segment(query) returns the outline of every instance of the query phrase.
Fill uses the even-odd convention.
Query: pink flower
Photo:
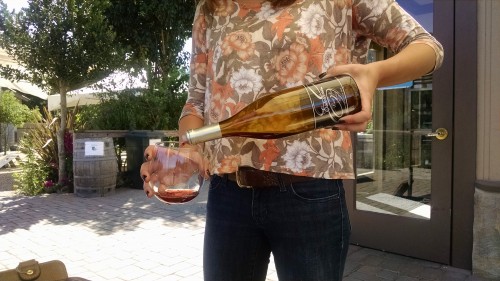
[[[72,133],[68,132],[65,132],[64,139],[64,144],[66,155],[71,156],[73,153],[73,137]]]
[[[49,188],[54,186],[54,182],[52,180],[48,180],[44,182],[44,186],[45,188]]]

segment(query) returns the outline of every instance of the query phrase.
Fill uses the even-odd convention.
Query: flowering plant
[[[44,191],[47,193],[57,193],[68,192],[68,185],[67,181],[63,180],[63,183],[56,183],[49,179],[44,182]]]
[[[73,150],[72,135],[71,131],[75,128],[74,121],[77,109],[68,112],[68,126],[65,131],[64,142],[66,153],[66,167],[67,179],[58,180],[58,151],[57,142],[58,122],[54,122],[58,117],[53,116],[51,112],[44,108],[44,115],[36,114],[37,121],[33,129],[31,129],[29,134],[26,134],[20,142],[20,150],[27,155],[29,161],[25,161],[21,164],[22,170],[15,175],[15,183],[14,188],[24,195],[36,195],[42,193],[65,192],[72,192],[73,184]]]

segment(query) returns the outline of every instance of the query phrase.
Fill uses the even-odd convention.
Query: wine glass
[[[204,159],[199,146],[189,146],[179,147],[179,142],[173,141],[165,141],[147,147],[144,154],[146,162],[141,165],[141,176],[144,181],[144,188],[148,197],[154,196],[159,200],[168,204],[178,204],[190,201],[196,197],[199,193],[201,186],[209,181],[204,179]]]

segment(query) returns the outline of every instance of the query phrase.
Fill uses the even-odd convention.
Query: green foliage
[[[12,92],[8,91],[0,92],[0,122],[13,124],[15,126],[22,126],[24,122],[30,119],[31,114],[29,108],[21,103],[15,96]]]
[[[390,143],[385,149],[386,149],[383,159],[384,169],[388,170],[392,170],[401,169],[407,167],[409,167],[410,163],[410,159],[409,150],[405,145],[409,138],[400,137],[398,138],[394,138],[392,142],[387,142]]]
[[[16,183],[14,187],[23,194],[28,195],[36,195],[48,190],[43,187],[51,187],[46,184],[59,182],[66,191],[71,191],[73,182],[72,175],[72,134],[68,131],[65,132],[65,152],[64,156],[65,160],[65,167],[68,177],[61,180],[58,179],[59,160],[58,153],[58,148],[56,140],[60,128],[58,118],[54,116],[45,107],[43,115],[39,114],[34,114],[33,118],[36,120],[35,125],[23,138],[20,142],[20,151],[27,155],[27,161],[21,164],[21,171],[15,174]],[[78,112],[78,108],[68,112],[67,117],[69,130],[75,129],[75,116]]]
[[[39,86],[48,89],[51,93],[74,90],[105,77],[115,70],[122,61],[123,57],[116,47],[114,41],[116,36],[103,13],[109,6],[109,0],[95,0],[91,1],[79,0],[28,0],[28,7],[23,9],[18,13],[9,13],[4,11],[4,29],[0,39],[0,46],[3,48],[28,70],[21,77]],[[13,70],[4,69],[4,76],[12,77]]]
[[[188,73],[182,69],[173,69],[165,79],[161,80],[155,80],[156,83],[152,89],[130,90],[102,94],[102,102],[99,104],[82,107],[78,116],[78,123],[83,129],[92,130],[172,130],[177,128],[177,124],[180,112],[185,102],[187,95],[187,89]]]
[[[4,137],[4,154],[6,154],[8,145],[8,134],[7,125],[11,124],[18,127],[23,125],[23,123],[29,120],[31,115],[31,112],[29,108],[21,103],[14,95],[11,91],[0,92],[0,138]]]
[[[0,38],[0,46],[28,71],[23,72],[9,67],[0,67],[1,74],[5,77],[18,80],[22,78],[34,84],[46,89],[51,93],[59,93],[61,97],[61,112],[60,125],[63,129],[57,137],[59,151],[64,151],[64,131],[67,127],[67,121],[66,92],[78,89],[105,78],[122,64],[124,58],[124,54],[115,43],[115,34],[104,13],[110,4],[109,0],[28,0],[28,7],[23,9],[18,13],[9,13],[3,8],[4,25]],[[59,157],[59,180],[68,176],[64,174],[66,164],[63,152]]]
[[[174,1],[154,0],[110,0],[111,4],[107,11],[107,16],[117,34],[117,40],[127,51],[129,65],[136,69],[147,69],[148,77],[153,79],[167,76],[171,69],[185,64],[189,56],[181,52],[187,39],[191,36],[192,24],[195,8],[195,0],[178,0]]]
[[[8,13],[7,5],[1,0],[0,1],[0,31],[6,30],[5,29],[5,23],[4,25],[5,18],[5,14],[9,14]]]
[[[20,163],[21,171],[14,174],[15,183],[13,188],[23,195],[29,195],[31,196],[40,194],[44,192],[44,183],[46,179],[49,175],[49,169],[47,166],[35,151],[31,149],[23,149],[24,154],[25,152],[26,157],[25,161]],[[23,147],[27,148],[31,146],[32,138],[26,138],[21,141]]]
[[[149,88],[140,92],[129,90],[104,96],[102,106],[88,106],[78,120],[81,125],[88,129],[171,129],[177,127],[178,115],[186,97],[187,73],[177,67],[186,64],[188,54],[181,52],[185,42],[191,33],[195,2],[191,0],[168,1],[156,0],[148,1],[138,0],[28,0],[28,7],[22,9],[19,13],[9,12],[0,0],[1,19],[0,28],[0,46],[28,71],[22,72],[8,67],[0,66],[0,75],[12,80],[24,79],[45,89],[50,93],[61,93],[61,118],[57,120],[53,117],[46,117],[42,123],[51,128],[50,132],[42,130],[42,125],[30,140],[37,147],[31,170],[35,172],[36,164],[47,163],[57,163],[59,167],[49,167],[47,177],[52,180],[54,169],[63,173],[71,163],[65,163],[66,153],[61,154],[59,159],[52,157],[65,148],[62,142],[65,138],[64,129],[70,128],[73,121],[66,122],[67,110],[65,103],[66,93],[100,80],[119,68],[140,72],[146,71]],[[49,143],[40,147],[40,140],[49,141]],[[23,144],[26,149],[30,146],[27,139]],[[64,174],[59,174],[59,180],[67,178]],[[56,135],[59,146],[55,145]]]

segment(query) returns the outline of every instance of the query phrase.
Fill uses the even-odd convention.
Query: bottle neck
[[[211,125],[205,126],[201,128],[197,129],[190,130],[186,132],[186,138],[189,144],[196,144],[205,142],[210,140],[217,139],[222,137],[222,133],[219,124],[213,124]]]

